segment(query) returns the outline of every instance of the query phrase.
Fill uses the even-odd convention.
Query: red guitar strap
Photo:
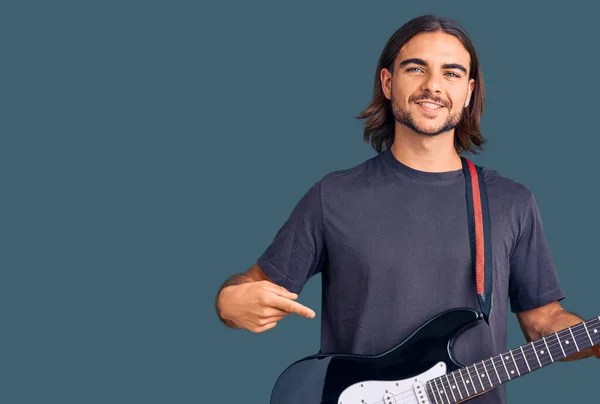
[[[475,277],[478,297],[482,314],[485,320],[488,324],[492,308],[492,268],[490,227],[489,210],[486,190],[481,167],[475,165],[468,159],[461,157],[464,176],[466,183],[466,193],[469,239],[470,239],[471,256],[472,266]]]

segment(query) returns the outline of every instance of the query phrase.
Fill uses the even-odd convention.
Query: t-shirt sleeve
[[[278,231],[271,243],[257,261],[260,267],[273,282],[284,287],[292,292],[297,293],[302,289],[309,278],[320,272],[325,255],[325,243],[323,231],[323,219],[321,205],[321,180],[309,189],[296,205],[286,221]]]
[[[509,295],[512,312],[518,312],[537,308],[549,303],[564,299],[565,295],[560,286],[558,276],[545,237],[539,208],[532,193],[529,191],[529,198],[523,218],[523,222],[519,226],[521,231],[511,256],[510,263]]]

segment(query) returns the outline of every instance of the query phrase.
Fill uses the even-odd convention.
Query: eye
[[[450,77],[455,78],[460,78],[461,76],[456,73],[452,72],[449,72],[445,74],[450,75]]]
[[[408,72],[422,72],[422,69],[421,69],[417,67],[410,67],[405,70]]]

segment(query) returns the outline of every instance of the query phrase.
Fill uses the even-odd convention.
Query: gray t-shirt
[[[274,282],[298,293],[310,277],[321,273],[323,293],[321,320],[321,353],[377,354],[392,348],[430,318],[451,308],[468,307],[479,310],[474,274],[471,266],[464,176],[461,170],[441,173],[420,172],[401,163],[387,150],[350,169],[332,172],[308,189],[257,263]],[[532,192],[528,188],[489,169],[483,168],[488,197],[492,243],[493,287],[494,304],[489,326],[483,323],[460,336],[454,348],[457,360],[467,365],[507,351],[507,307],[516,312],[531,309],[564,298],[543,231],[540,213]],[[475,403],[504,403],[505,389],[501,387],[471,400]]]

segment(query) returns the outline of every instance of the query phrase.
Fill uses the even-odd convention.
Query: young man
[[[484,106],[484,87],[477,54],[467,33],[456,22],[427,15],[409,21],[391,36],[380,57],[372,102],[359,117],[365,119],[365,141],[369,141],[378,155],[350,169],[327,174],[303,196],[270,245],[251,269],[226,281],[217,297],[217,312],[225,325],[257,332],[268,330],[292,312],[312,319],[316,313],[295,301],[308,278],[321,273],[323,286],[321,352],[380,353],[400,342],[420,325],[438,313],[457,307],[479,308],[470,251],[465,185],[460,153],[474,151],[485,143],[478,127]],[[580,318],[564,310],[558,302],[564,298],[544,235],[539,211],[533,195],[528,188],[483,167],[490,217],[493,290],[493,308],[488,326],[475,327],[460,337],[454,349],[461,363],[470,364],[506,351],[507,304],[515,312],[527,339],[535,339],[581,322]],[[471,402],[502,403],[505,399],[505,388],[496,388]],[[569,360],[590,356],[595,352],[588,350]]]

